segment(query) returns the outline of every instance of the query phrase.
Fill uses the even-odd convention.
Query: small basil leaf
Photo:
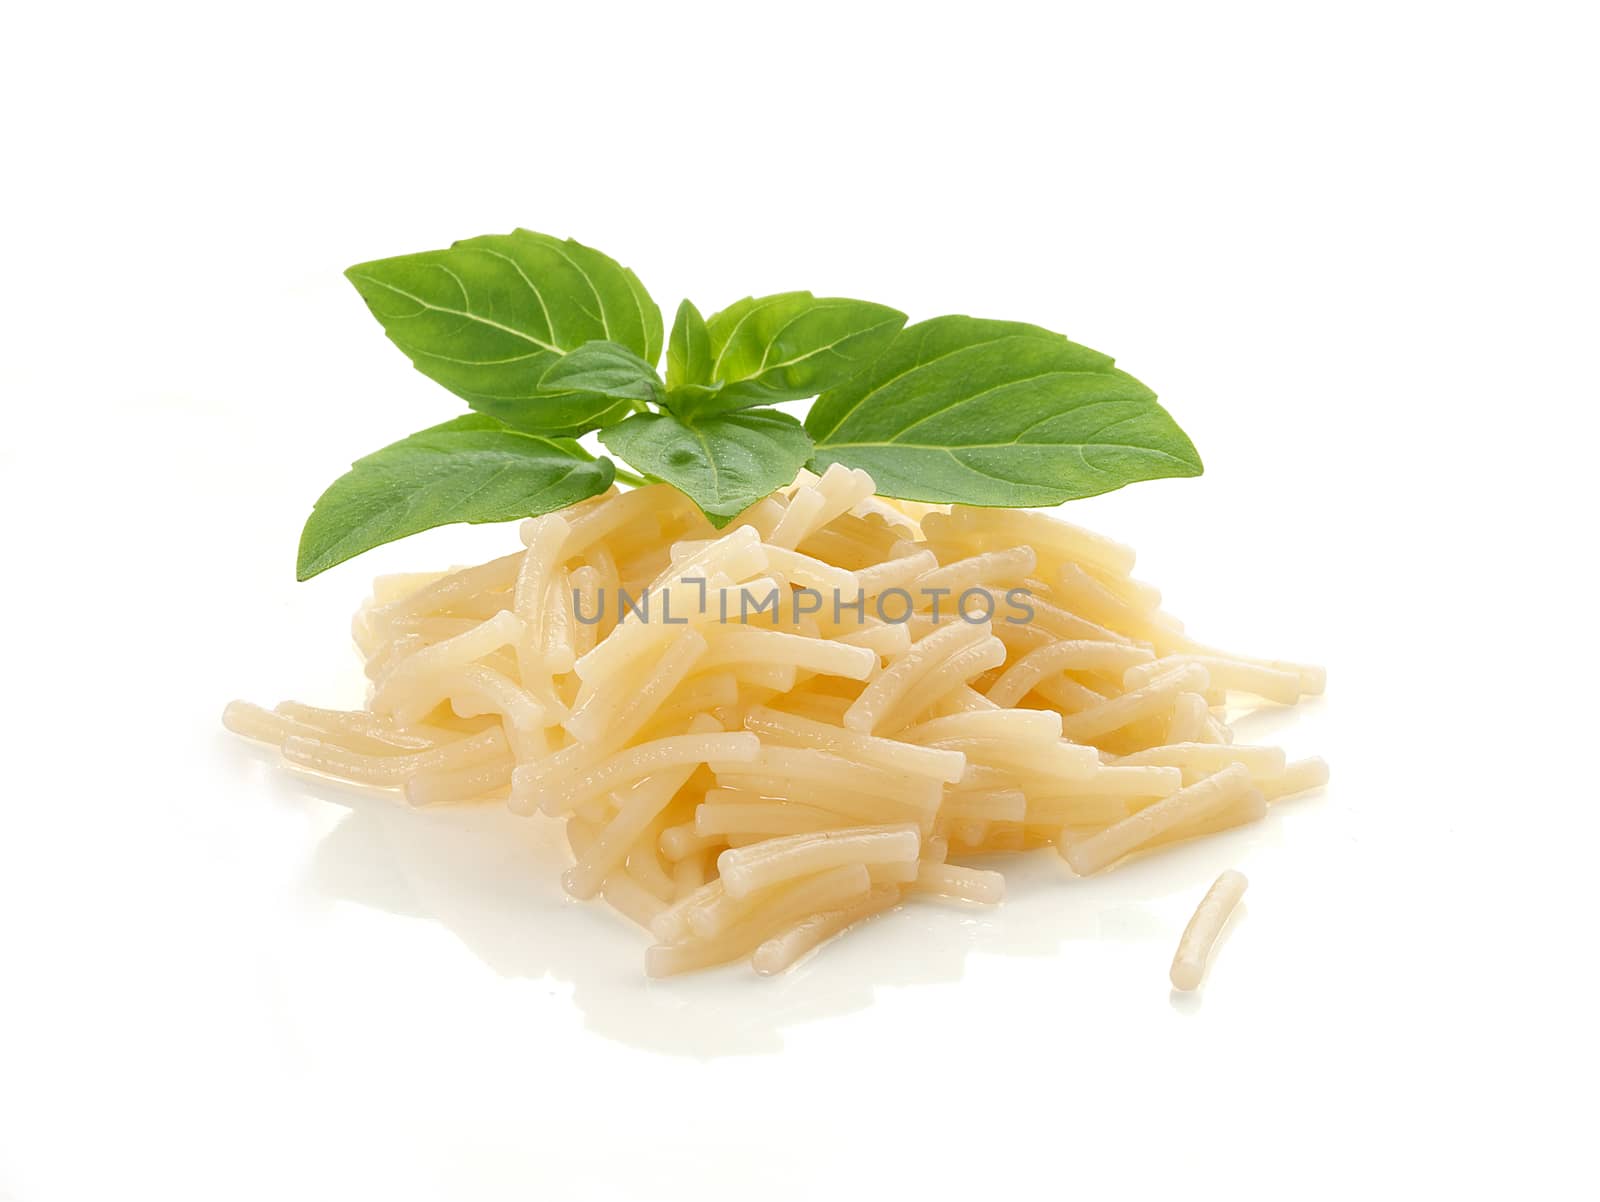
[[[778,411],[757,409],[698,418],[682,418],[673,414],[638,414],[602,432],[601,442],[636,469],[674,485],[693,499],[717,527],[725,524],[743,510],[778,487],[791,483],[811,452],[811,443],[799,421]]]
[[[720,384],[688,384],[668,389],[663,403],[667,409],[680,415],[699,413],[708,414],[717,411],[716,399],[722,388]],[[741,407],[736,405],[730,408]]]
[[[692,412],[711,412],[805,398],[844,383],[878,358],[905,322],[905,314],[885,306],[843,298],[817,298],[805,291],[741,300],[707,320],[712,353],[711,380],[723,386],[714,396],[700,398],[689,407]]]
[[[578,406],[559,409],[538,394],[538,382],[555,360],[591,340],[607,340],[620,344],[653,365],[661,354],[663,330],[660,312],[634,274],[600,252],[570,240],[520,230],[457,242],[448,249],[373,261],[349,268],[346,274],[395,343],[421,371],[481,410],[540,432],[592,430],[598,418]]]
[[[627,400],[598,393],[583,391],[548,392],[536,389],[528,397],[515,399],[479,400],[471,404],[475,410],[497,419],[518,432],[540,437],[572,437],[619,422],[635,410],[635,406]]]
[[[562,394],[575,392],[628,401],[660,403],[663,391],[662,384],[654,368],[638,355],[620,344],[602,340],[586,343],[554,362],[539,381],[540,393]]]
[[[361,459],[321,495],[305,525],[299,546],[297,576],[302,581],[367,550],[433,527],[458,522],[483,523],[537,515],[558,509],[611,487],[614,467],[608,459],[594,459],[571,441],[539,438],[511,431],[489,416],[470,414],[412,435]]]
[[[706,323],[696,306],[686,298],[680,305],[673,325],[667,350],[667,373],[666,382],[669,389],[678,389],[685,386],[709,384],[711,377],[712,356],[710,338]]]
[[[837,462],[871,472],[882,494],[908,499],[993,506],[1049,505],[1106,492],[1138,480],[1201,474],[1202,462],[1192,443],[1142,383],[1114,367],[1112,359],[1036,326],[948,315],[907,327],[867,372],[821,395],[807,416],[806,428],[816,442],[813,471]]]

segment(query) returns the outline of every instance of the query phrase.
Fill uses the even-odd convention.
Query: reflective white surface
[[[1278,8],[1038,15],[1000,7],[900,22],[851,8],[845,34],[748,8],[690,22],[662,10],[632,39],[589,18],[438,12],[246,28],[239,15],[98,18],[73,91],[43,57],[3,83],[50,99],[18,135],[29,179],[9,254],[0,491],[6,517],[5,796],[0,845],[0,1198],[588,1199],[863,1196],[872,1187],[929,1197],[1392,1194],[1504,1188],[1550,1197],[1579,1193],[1593,1079],[1594,741],[1592,188],[1573,167],[1587,82],[1556,6],[1531,6],[1511,30],[1478,15],[1397,6],[1323,19]],[[1073,518],[1129,542],[1188,628],[1218,645],[1327,664],[1326,699],[1242,717],[1238,736],[1330,759],[1331,788],[1279,806],[1265,823],[1076,881],[1052,853],[1005,859],[1009,899],[995,911],[923,903],[877,919],[772,981],[738,967],[669,982],[642,979],[643,936],[604,909],[562,896],[556,828],[489,810],[420,811],[291,774],[219,728],[227,699],[358,704],[363,682],[345,632],[372,574],[474,561],[514,545],[513,527],[438,530],[295,585],[293,547],[309,502],[355,455],[454,412],[453,399],[406,367],[338,274],[347,263],[519,224],[582,237],[635,266],[664,309],[791,287],[1042,322],[1107,350],[1157,389],[1203,451],[1208,473],[1074,504]],[[1252,881],[1198,994],[1173,995],[1165,972],[1193,904],[1226,866]],[[786,184],[759,152],[785,131],[836,165]],[[724,69],[715,79],[667,69],[689,32]],[[570,48],[582,34],[629,83],[600,87]],[[839,82],[803,97],[782,82],[820,64]]]

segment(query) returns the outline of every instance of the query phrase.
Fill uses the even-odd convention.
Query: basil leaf
[[[947,315],[907,327],[869,371],[819,397],[805,423],[816,444],[813,471],[837,462],[871,472],[881,493],[907,499],[992,506],[1050,505],[1109,491],[1138,480],[1201,474],[1203,464],[1191,442],[1143,384],[1113,366],[1112,359],[1036,326]]]
[[[712,352],[709,333],[704,319],[694,304],[686,298],[677,311],[667,350],[667,371],[666,382],[669,389],[677,389],[687,385],[705,385],[711,381]]]
[[[603,340],[586,343],[554,362],[539,381],[540,391],[562,395],[569,393],[588,394],[599,398],[620,399],[632,402],[660,402],[662,395],[662,384],[654,368],[634,352],[619,344]]]
[[[606,490],[613,481],[613,466],[608,459],[593,459],[574,442],[549,440],[511,431],[489,416],[469,414],[409,436],[357,461],[350,472],[336,480],[320,497],[304,527],[298,553],[297,578],[302,581],[369,549],[436,526],[458,522],[493,522],[547,513]]]
[[[592,398],[539,396],[537,383],[557,358],[592,340],[614,341],[654,365],[661,353],[663,331],[661,313],[635,275],[607,256],[581,244],[519,229],[510,235],[492,235],[457,242],[448,249],[379,260],[353,266],[345,273],[391,338],[419,370],[467,401],[470,406],[535,433],[579,433],[622,417],[629,407],[595,406]]]
[[[639,414],[600,433],[601,442],[635,468],[675,486],[696,502],[715,526],[720,526],[775,489],[791,483],[811,452],[811,443],[799,421],[776,410],[759,409],[690,419],[671,414]]]
[[[705,413],[806,398],[844,383],[874,361],[886,348],[905,322],[905,314],[885,306],[842,298],[817,298],[808,292],[793,292],[758,298],[744,298],[707,320],[712,356],[710,382],[723,385],[714,395],[704,394],[693,397],[682,411]]]
[[[536,389],[529,399],[507,402],[473,401],[472,408],[497,419],[513,430],[537,437],[572,437],[619,422],[637,409],[627,400],[589,391],[557,391]]]

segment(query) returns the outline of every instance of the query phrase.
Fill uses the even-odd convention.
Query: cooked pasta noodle
[[[1247,888],[1248,882],[1244,875],[1234,870],[1226,870],[1218,877],[1200,903],[1183,933],[1170,970],[1170,979],[1175,989],[1188,992],[1198,987],[1204,974],[1208,957],[1224,925]]]
[[[1038,512],[921,506],[877,497],[866,473],[835,466],[763,498],[720,531],[668,485],[615,490],[521,525],[522,551],[457,571],[383,576],[351,626],[373,687],[365,709],[341,711],[286,702],[273,711],[234,701],[223,714],[229,730],[277,746],[291,766],[401,795],[414,806],[490,803],[563,821],[572,860],[561,881],[575,898],[599,897],[652,936],[645,969],[661,976],[747,958],[760,974],[779,972],[862,920],[920,898],[989,906],[1004,898],[1003,875],[946,858],[1054,847],[1080,877],[1146,852],[1257,820],[1279,801],[1326,783],[1327,764],[1233,741],[1223,704],[1245,696],[1288,705],[1325,687],[1321,668],[1226,653],[1191,640],[1152,586],[1132,578],[1132,549]],[[1229,906],[1226,873],[1198,912],[1173,965],[1173,983],[1195,980]]]

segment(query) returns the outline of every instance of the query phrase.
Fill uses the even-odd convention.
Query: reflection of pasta
[[[1159,606],[1159,593],[1130,577],[1131,549],[1035,512],[902,505],[876,498],[866,474],[837,467],[765,498],[721,532],[667,485],[610,493],[523,525],[524,552],[445,575],[380,578],[353,628],[373,685],[367,709],[348,713],[288,703],[271,712],[237,701],[223,715],[230,730],[279,745],[292,765],[403,794],[415,805],[501,800],[517,812],[563,819],[575,861],[562,880],[575,897],[600,896],[654,935],[646,969],[657,976],[748,957],[759,972],[777,972],[844,928],[918,894],[991,904],[1003,896],[1002,877],[946,858],[1055,845],[1077,873],[1097,872],[1129,854],[1254,820],[1274,800],[1325,782],[1321,760],[1289,764],[1276,748],[1234,746],[1219,711],[1229,689],[1287,704],[1324,687],[1319,668],[1228,656],[1192,641]]]

